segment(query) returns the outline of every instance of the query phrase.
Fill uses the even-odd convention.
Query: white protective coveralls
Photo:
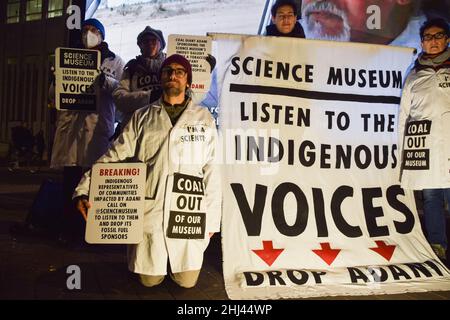
[[[219,168],[216,159],[216,146],[218,138],[214,119],[206,108],[189,103],[174,126],[160,100],[151,105],[135,112],[130,121],[108,152],[96,162],[102,163],[115,162],[142,162],[147,164],[145,212],[144,217],[144,238],[141,243],[128,246],[128,262],[129,270],[136,273],[148,275],[167,275],[167,262],[168,258],[172,273],[202,269],[203,254],[209,243],[208,233],[218,232],[220,228],[221,210],[221,181]],[[181,173],[202,178],[205,187],[204,208],[206,215],[205,235],[203,239],[175,239],[167,237],[167,233],[173,177],[173,173]],[[76,189],[73,197],[89,194],[90,172],[87,172]]]
[[[399,122],[399,141],[400,159],[403,158],[404,150],[420,150],[429,150],[429,169],[402,169],[401,180],[402,187],[417,190],[435,188],[450,188],[450,67],[445,67],[435,70],[431,67],[418,69],[414,68],[408,76],[403,89],[400,107]],[[429,134],[421,134],[417,132],[413,135],[405,131],[409,122],[431,120],[431,130]],[[413,129],[421,130],[425,128],[417,127]],[[418,154],[419,159],[423,158]],[[405,134],[410,135],[405,138]]]
[[[99,88],[99,84],[94,82],[97,100],[97,112],[62,110],[58,110],[55,137],[52,153],[51,166],[55,168],[67,166],[72,166],[91,167],[94,162],[107,151],[111,144],[110,140],[114,133],[115,113],[115,106],[112,97],[112,93],[117,86],[121,77],[124,65],[124,61],[116,54],[114,58],[110,57],[106,58],[101,65],[100,69],[105,75],[105,80],[102,88]],[[54,88],[50,87],[50,95],[54,95]]]

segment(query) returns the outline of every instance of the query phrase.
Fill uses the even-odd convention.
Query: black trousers
[[[65,166],[63,173],[63,188],[64,202],[62,220],[62,235],[67,238],[75,240],[80,240],[84,238],[85,222],[81,214],[76,211],[74,201],[73,203],[72,196],[74,191],[80,181],[82,176],[84,172],[83,168],[79,166],[75,166],[69,167]]]

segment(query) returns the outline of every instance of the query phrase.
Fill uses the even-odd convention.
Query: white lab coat
[[[220,231],[221,207],[221,181],[219,168],[216,159],[216,145],[218,141],[216,126],[213,118],[207,109],[190,102],[174,126],[172,126],[171,121],[159,99],[155,104],[137,110],[111,149],[96,162],[143,162],[147,164],[145,212],[144,217],[144,238],[142,242],[128,247],[128,258],[129,270],[136,273],[151,275],[165,275],[167,271],[167,261],[168,259],[173,273],[192,270],[200,270],[203,262],[203,254],[209,243],[208,233]],[[204,239],[194,240],[168,238],[166,233],[168,223],[173,176],[175,172],[202,177],[205,187],[205,197],[206,227]],[[205,129],[205,141],[184,141],[192,134],[188,130],[188,126]],[[90,176],[88,171],[84,176],[74,193],[74,197],[88,194]]]
[[[162,64],[166,57],[166,53],[160,52],[155,58],[149,59],[147,65],[143,65],[142,59],[134,59],[127,63],[118,86],[113,93],[114,102],[117,108],[122,114],[122,125],[125,126],[128,122],[135,111],[145,106],[154,102],[151,100],[153,89],[161,89],[159,75],[159,71]]]
[[[402,170],[401,175],[401,185],[405,188],[418,190],[428,188],[450,188],[450,68],[442,68],[436,71],[432,68],[427,68],[418,71],[415,69],[409,74],[403,89],[400,107],[399,122],[399,147],[401,158],[404,150],[407,146],[407,142],[404,137],[406,124],[412,121],[425,120],[431,120],[431,133],[425,137],[425,146],[419,146],[417,149],[429,150],[429,170]]]
[[[115,106],[112,97],[112,93],[117,86],[121,77],[124,65],[124,61],[116,54],[115,58],[106,58],[101,65],[101,70],[106,76],[103,87],[99,89],[98,84],[94,83],[97,99],[97,112],[59,110],[57,114],[57,118],[55,138],[52,151],[51,166],[55,168],[67,166],[74,166],[91,167],[96,160],[107,151],[111,144],[110,138],[114,135],[115,111]],[[54,89],[50,87],[50,96]]]

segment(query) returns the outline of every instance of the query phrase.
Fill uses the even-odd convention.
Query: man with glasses
[[[302,27],[297,20],[297,6],[293,1],[289,0],[277,0],[271,9],[272,24],[266,27],[266,35],[271,36],[293,37],[300,38],[306,38]]]
[[[160,284],[168,273],[178,285],[188,288],[195,286],[199,275],[203,260],[203,254],[207,247],[211,236],[220,230],[221,208],[221,180],[216,158],[217,131],[214,120],[208,109],[194,104],[187,92],[192,82],[192,70],[189,61],[181,55],[174,54],[164,61],[160,70],[162,97],[151,105],[135,112],[127,125],[110,150],[96,162],[142,162],[147,164],[144,223],[144,237],[142,243],[128,246],[128,266],[130,271],[139,274],[140,281],[144,286],[151,287]],[[171,201],[171,191],[181,184],[180,176],[194,181],[201,181],[199,189],[203,195],[197,195],[203,200],[198,200],[202,230],[198,238],[192,239],[187,235],[175,236],[171,233],[172,209],[175,201]],[[87,199],[90,176],[88,172],[83,178],[74,194],[77,210],[86,218],[90,205]],[[166,270],[169,261],[170,270]]]
[[[414,67],[406,79],[401,100],[399,119],[399,148],[402,159],[402,167],[401,182],[403,187],[416,190],[423,190],[423,206],[427,238],[436,254],[441,260],[446,260],[447,241],[446,232],[446,220],[444,206],[445,198],[449,209],[450,197],[450,50],[448,46],[450,33],[448,22],[442,19],[433,19],[425,22],[420,29],[421,44],[423,50],[416,61]]]
[[[139,46],[141,54],[134,59],[130,60],[126,65],[119,85],[113,94],[114,100],[118,110],[122,113],[121,126],[124,127],[128,122],[135,111],[159,99],[161,95],[161,91],[159,75],[159,69],[166,56],[163,50],[165,46],[165,42],[162,31],[154,29],[148,26],[137,36],[137,45]]]

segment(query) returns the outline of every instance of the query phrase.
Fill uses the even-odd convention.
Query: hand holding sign
[[[86,222],[87,220],[87,213],[89,208],[91,208],[91,204],[86,196],[81,196],[74,199],[75,203],[76,210],[81,213],[81,214],[85,220]]]

